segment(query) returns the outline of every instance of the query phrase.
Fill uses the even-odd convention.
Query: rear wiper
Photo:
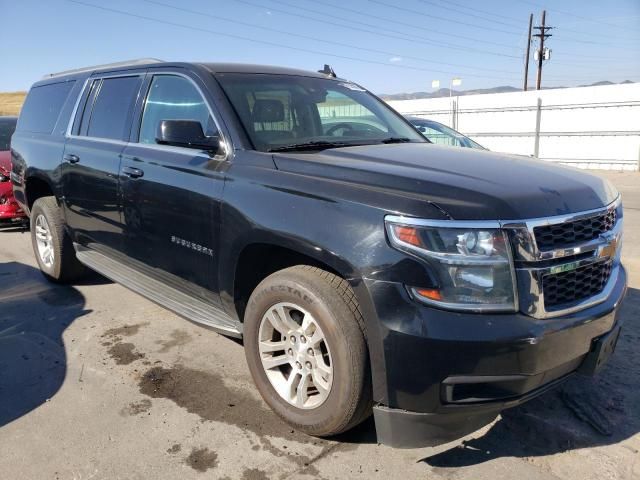
[[[267,150],[269,152],[303,151],[304,150],[320,150],[324,149],[341,147],[350,146],[354,146],[353,144],[344,142],[316,141],[310,141],[312,142],[307,142],[274,147]]]
[[[385,144],[400,143],[404,143],[411,142],[411,139],[410,139],[406,137],[391,137],[384,139],[380,140],[380,142]]]

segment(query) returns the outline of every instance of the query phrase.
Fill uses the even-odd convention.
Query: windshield
[[[309,150],[368,144],[404,142],[425,142],[425,139],[388,106],[357,85],[346,81],[290,75],[264,74],[215,74],[231,102],[256,149],[262,151],[282,151]]]
[[[438,122],[428,120],[414,119],[410,119],[411,123],[429,140],[435,144],[450,146],[473,148],[485,150],[485,148],[468,137]]]
[[[0,151],[5,151],[10,150],[10,140],[15,130],[16,126],[17,118],[0,118]]]

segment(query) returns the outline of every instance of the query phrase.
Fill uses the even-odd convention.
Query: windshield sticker
[[[367,91],[363,88],[357,85],[356,84],[343,82],[338,84],[353,91],[359,91],[363,92]]]

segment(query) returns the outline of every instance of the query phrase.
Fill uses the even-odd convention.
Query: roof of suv
[[[305,76],[323,78],[327,78],[327,75],[317,72],[291,68],[275,66],[237,63],[202,63],[202,65],[213,73],[246,73],[269,74],[277,74],[288,75]]]
[[[43,80],[65,77],[71,77],[82,73],[87,74],[98,72],[121,71],[134,68],[141,68],[152,67],[154,68],[175,66],[179,67],[192,66],[198,66],[206,69],[213,73],[241,73],[274,74],[302,76],[321,78],[331,78],[322,73],[298,69],[274,66],[236,63],[166,62],[150,58],[148,59],[141,59],[102,65],[92,66],[59,72],[46,75]]]

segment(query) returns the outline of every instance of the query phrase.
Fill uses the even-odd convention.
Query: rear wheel
[[[260,393],[273,410],[292,426],[310,435],[325,436],[341,433],[363,421],[371,413],[371,393],[369,364],[361,317],[354,293],[346,281],[326,271],[311,266],[296,266],[274,273],[258,285],[252,294],[245,315],[245,352],[251,373]]]
[[[54,196],[46,196],[36,200],[31,210],[30,225],[32,244],[35,255],[41,271],[51,281],[62,283],[70,282],[80,277],[85,271],[85,267],[77,260],[72,242],[64,229],[64,219]]]

